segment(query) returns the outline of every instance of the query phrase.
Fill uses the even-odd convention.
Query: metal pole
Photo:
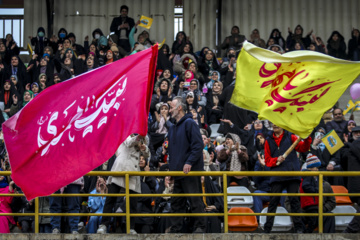
[[[34,208],[35,206],[35,233],[39,233],[39,198],[35,198],[34,204],[35,204]]]
[[[319,203],[318,210],[319,216],[318,225],[319,233],[322,234],[323,232],[323,176],[321,173],[319,176]]]
[[[224,196],[223,194],[224,198],[224,233],[228,233],[228,212],[227,195],[227,175],[225,172],[223,175],[223,188]]]
[[[129,188],[129,174],[126,174],[125,177],[125,189],[126,205],[126,233],[129,234],[130,234],[130,205]]]

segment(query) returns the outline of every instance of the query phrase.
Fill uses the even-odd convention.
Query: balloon
[[[360,83],[356,83],[352,85],[350,89],[350,94],[351,96],[354,100],[360,97]]]

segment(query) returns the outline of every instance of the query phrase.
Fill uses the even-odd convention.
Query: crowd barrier
[[[106,176],[125,177],[126,186],[129,186],[129,176],[154,176],[158,177],[173,176],[219,176],[226,180],[228,176],[303,176],[319,176],[319,193],[229,193],[227,191],[227,181],[223,181],[224,193],[204,193],[182,194],[130,194],[128,188],[125,189],[125,193],[113,194],[52,194],[51,197],[83,197],[94,196],[99,197],[103,196],[108,197],[117,197],[126,196],[126,213],[120,213],[103,214],[97,213],[39,213],[39,199],[35,198],[35,213],[0,213],[0,216],[35,216],[35,233],[39,233],[39,216],[61,216],[65,217],[74,216],[109,216],[113,217],[126,216],[126,231],[130,234],[130,217],[188,217],[213,216],[224,217],[224,233],[228,233],[228,216],[258,216],[262,215],[269,216],[317,216],[319,219],[318,233],[323,233],[323,216],[360,216],[360,213],[323,213],[323,196],[349,196],[360,197],[360,193],[323,193],[323,176],[332,177],[336,176],[351,177],[360,177],[358,172],[353,171],[345,172],[337,172],[311,171],[301,172],[303,171],[291,172],[264,171],[256,172],[245,171],[239,172],[231,172],[209,171],[205,172],[199,171],[190,172],[186,174],[182,172],[169,171],[159,172],[154,171],[128,172],[92,171],[85,176]],[[227,196],[315,196],[319,197],[319,213],[228,213]],[[224,203],[224,213],[188,213],[184,214],[174,213],[153,213],[149,214],[139,213],[130,213],[130,205],[129,198],[132,197],[162,197],[166,196],[177,197],[188,197],[219,196],[223,197]],[[0,194],[0,196],[7,196],[20,197],[24,194]],[[11,171],[1,171],[0,176],[7,176],[11,175]]]

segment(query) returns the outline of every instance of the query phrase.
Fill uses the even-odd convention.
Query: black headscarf
[[[22,99],[16,89],[13,83],[9,80],[5,80],[4,84],[0,87],[2,87],[1,92],[0,101],[4,102],[4,109],[10,109],[10,108],[13,103],[13,97],[14,93],[17,97],[18,99],[18,104]],[[10,85],[10,90],[6,91],[5,92],[4,86],[6,82],[9,82],[11,86]]]

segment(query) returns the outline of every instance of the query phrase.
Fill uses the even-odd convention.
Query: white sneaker
[[[99,224],[99,227],[97,231],[98,234],[105,234],[107,231],[107,227],[105,225],[101,224],[100,226]]]
[[[59,234],[60,232],[58,228],[54,228],[52,231],[53,234]]]
[[[134,229],[130,229],[130,234],[137,234],[137,233]]]
[[[79,234],[79,232],[77,231],[72,231],[72,234]]]

